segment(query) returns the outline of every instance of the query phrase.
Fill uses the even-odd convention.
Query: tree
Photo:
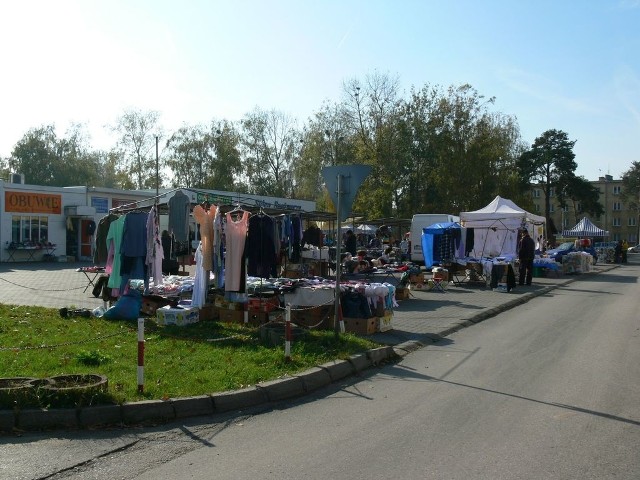
[[[29,130],[14,148],[12,156],[8,162],[12,171],[24,174],[27,183],[56,186],[87,185],[96,185],[101,183],[102,178],[102,167],[99,157],[89,150],[86,134],[82,125],[72,125],[64,137],[60,138],[56,135],[54,124]]]
[[[580,213],[585,212],[591,216],[598,217],[604,213],[604,209],[599,200],[600,196],[599,189],[591,184],[587,179],[581,176],[572,176],[567,178],[565,185],[563,185],[558,193],[559,200],[561,209],[567,207],[567,200],[571,201],[575,217],[574,219],[576,223],[579,221],[578,216]]]
[[[56,170],[59,166],[56,153],[57,147],[57,138],[54,125],[48,125],[30,129],[18,142],[13,149],[11,158],[9,160],[9,167],[11,171],[24,174],[26,183],[37,185],[55,185],[55,174]]]
[[[560,192],[569,182],[574,175],[577,165],[574,158],[573,148],[576,142],[568,139],[567,133],[559,130],[552,129],[546,131],[536,139],[530,149],[521,154],[517,162],[517,167],[522,180],[527,184],[535,183],[540,185],[545,196],[545,215],[548,225],[553,225],[550,213],[550,198],[553,191]]]
[[[634,161],[631,166],[622,176],[622,185],[621,198],[627,205],[629,209],[635,210],[636,216],[637,233],[636,234],[636,241],[640,241],[640,161]]]
[[[247,114],[241,122],[242,128],[241,142],[244,150],[244,172],[247,178],[251,193],[284,197],[291,197],[293,188],[292,181],[292,170],[294,159],[299,157],[300,145],[300,134],[296,127],[296,122],[286,114],[275,110],[268,111],[257,108],[252,112]]]
[[[402,158],[395,150],[398,131],[397,124],[399,111],[401,104],[398,93],[399,89],[399,78],[376,72],[365,76],[364,81],[353,79],[345,82],[343,86],[345,109],[351,120],[351,127],[354,131],[355,161],[372,166],[372,170],[360,189],[367,195],[358,195],[354,203],[353,210],[359,212],[367,211],[370,217],[391,217],[397,209],[399,190],[398,168],[397,161]]]
[[[230,122],[213,120],[209,127],[201,125],[191,126],[185,125],[172,135],[167,142],[168,156],[166,163],[173,173],[173,187],[180,187],[227,190],[242,190],[242,186],[235,180],[240,176],[242,167],[239,150],[239,136],[236,129]]]
[[[118,144],[121,154],[119,158],[121,163],[120,167],[130,175],[137,189],[152,188],[156,186],[156,166],[155,153],[156,137],[161,136],[160,128],[158,124],[160,113],[155,111],[143,111],[135,109],[128,109],[116,120],[116,125],[112,128],[119,136]]]

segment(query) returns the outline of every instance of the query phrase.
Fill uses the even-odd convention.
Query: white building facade
[[[15,182],[0,181],[0,262],[56,260],[61,261],[91,261],[93,257],[94,241],[93,234],[97,223],[112,210],[129,206],[141,208],[150,206],[154,203],[166,204],[178,190],[161,189],[156,196],[156,190],[123,190],[83,186],[57,187],[27,185],[12,177]],[[179,189],[190,198],[192,204],[208,201],[212,204],[257,207],[285,212],[315,212],[316,204],[312,201],[288,199],[210,190]]]

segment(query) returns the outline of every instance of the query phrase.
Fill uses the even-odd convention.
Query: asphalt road
[[[311,397],[259,412],[244,412],[210,424],[202,419],[136,432],[70,432],[50,438],[31,434],[0,446],[3,459],[0,478],[105,479],[328,479],[579,479],[637,479],[640,466],[640,340],[638,266],[630,265],[572,283],[488,320],[455,333],[433,345],[412,353],[401,361],[328,388]],[[56,464],[77,466],[54,475]]]

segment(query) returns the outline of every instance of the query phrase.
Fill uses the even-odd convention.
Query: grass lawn
[[[151,319],[145,322],[145,344],[144,393],[140,395],[137,390],[137,322],[106,320],[101,318],[61,317],[57,309],[4,305],[0,304],[0,377],[30,377],[41,378],[70,374],[101,374],[108,378],[107,400],[117,403],[147,399],[162,399],[234,390],[302,371],[330,360],[339,359],[380,346],[368,340],[351,334],[342,334],[336,339],[334,332],[313,330],[302,340],[291,342],[291,362],[285,361],[284,348],[261,342],[259,329],[240,325],[206,321],[182,327],[172,326],[159,326]]]

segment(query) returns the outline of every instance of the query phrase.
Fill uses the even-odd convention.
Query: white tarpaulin
[[[475,257],[488,256],[516,255],[518,236],[518,229],[526,227],[538,245],[546,221],[545,217],[533,214],[523,209],[510,200],[498,196],[486,206],[478,210],[460,213],[460,223],[462,227],[474,229],[474,247],[470,254]]]

